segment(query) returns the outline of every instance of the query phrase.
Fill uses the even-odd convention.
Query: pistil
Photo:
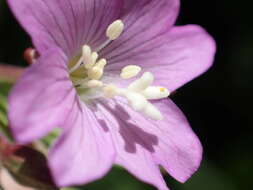
[[[169,92],[166,88],[157,86],[151,86],[154,80],[154,76],[149,72],[145,72],[142,76],[142,77],[136,80],[129,85],[126,90],[121,90],[121,94],[120,95],[124,97],[128,100],[130,106],[135,110],[140,112],[144,114],[150,118],[156,120],[161,120],[164,118],[163,117],[159,110],[148,101],[149,100],[160,99],[168,97],[170,93]]]

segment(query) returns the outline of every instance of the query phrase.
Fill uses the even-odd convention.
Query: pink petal
[[[179,12],[179,0],[143,0],[133,1],[131,0],[130,3],[126,3],[125,7],[126,11],[121,19],[122,19],[125,25],[124,33],[121,36],[121,37],[114,41],[107,47],[101,52],[101,56],[105,57],[109,60],[112,60],[112,62],[126,53],[130,50],[134,49],[142,44],[147,42],[163,33],[173,26]]]
[[[111,129],[113,136],[114,143],[116,147],[118,156],[117,159],[117,163],[123,166],[138,178],[146,182],[154,185],[160,189],[165,189],[165,185],[157,166],[161,165],[176,179],[181,182],[185,182],[198,168],[202,157],[202,147],[197,137],[191,129],[186,119],[182,113],[171,100],[165,100],[154,102],[154,103],[162,112],[165,118],[161,121],[154,121],[146,118],[142,115],[134,111],[126,104],[125,100],[119,99],[116,103],[112,102],[108,103],[103,103],[99,106],[100,110],[103,114],[104,120]]]
[[[192,130],[187,120],[184,115],[178,107],[170,100],[165,99],[159,101],[153,102],[156,107],[164,114],[165,118],[164,120],[157,122],[152,122],[156,128],[151,128],[150,132],[156,133],[161,139],[159,146],[156,152],[155,150],[154,156],[155,160],[161,165],[176,179],[181,182],[187,181],[198,168],[202,159],[202,146],[198,138]]]
[[[74,101],[75,93],[72,83],[69,79],[65,61],[66,63],[66,58],[62,53],[57,50],[50,50],[40,57],[37,62],[30,67],[24,74],[12,90],[9,97],[9,113],[8,113],[11,129],[16,140],[21,143],[27,143],[42,137],[55,127],[60,127],[64,121],[64,119],[68,114]]]
[[[120,105],[114,105],[114,102],[108,103],[110,104],[104,103],[98,106],[99,112],[95,113],[101,118],[100,120],[104,122],[104,127],[108,127],[110,130],[116,150],[117,154],[116,164],[120,165],[127,169],[130,173],[137,177],[138,179],[155,186],[160,190],[168,190],[167,186],[163,179],[158,166],[154,161],[153,157],[151,153],[154,147],[158,142],[158,137],[152,134],[148,133],[139,126],[135,124],[129,122],[130,117]],[[149,142],[142,141],[144,139],[148,140]]]
[[[115,154],[114,145],[112,144],[111,135],[107,129],[103,128],[91,110],[81,103],[80,104],[76,103],[73,108],[73,110],[70,114],[69,119],[65,122],[65,127],[60,138],[59,138],[50,152],[49,157],[49,164],[56,183],[61,187],[85,184],[102,177],[109,171],[115,159]]]
[[[41,52],[53,46],[57,46],[63,49],[67,55],[72,55],[79,52],[81,46],[87,43],[91,46],[95,46],[102,43],[106,40],[105,31],[108,25],[117,19],[121,10],[122,0],[79,0],[21,0],[8,0],[10,7],[11,5],[12,10],[20,22],[27,31],[30,34],[37,49]]]
[[[154,38],[150,38],[141,44],[139,44],[134,47],[130,48],[131,44],[127,43],[124,44],[124,49],[127,45],[129,47],[128,51],[121,52],[121,47],[114,51],[119,55],[115,56],[107,55],[110,57],[107,62],[111,63],[107,67],[107,72],[118,74],[118,73],[124,66],[132,64],[140,66],[144,68],[143,71],[151,71],[155,76],[155,83],[166,87],[170,90],[173,91],[203,73],[212,65],[215,51],[215,44],[213,40],[201,27],[194,25],[187,25],[189,26],[175,27],[160,35]]]

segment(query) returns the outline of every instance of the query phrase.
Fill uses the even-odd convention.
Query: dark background
[[[205,74],[177,91],[173,98],[176,103],[184,112],[188,118],[193,128],[200,138],[204,147],[204,160],[200,169],[186,184],[180,184],[176,182],[170,177],[166,176],[166,180],[171,188],[177,190],[251,190],[253,185],[253,153],[252,149],[253,143],[252,139],[253,135],[252,125],[253,121],[252,111],[253,107],[251,98],[253,94],[252,88],[253,80],[253,28],[252,13],[253,1],[248,0],[182,0],[181,12],[178,22],[179,25],[190,24],[198,24],[204,27],[216,40],[218,49],[214,66]],[[19,26],[8,9],[4,0],[0,0],[0,61],[21,66],[27,66],[22,57],[24,49],[30,46],[29,38],[23,30]],[[142,184],[120,169],[114,169],[105,179],[87,186],[83,189],[129,190],[153,189],[153,188]]]

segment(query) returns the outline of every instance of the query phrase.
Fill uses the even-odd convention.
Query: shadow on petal
[[[137,147],[135,146],[139,145],[150,152],[155,152],[155,146],[158,145],[158,138],[156,135],[149,133],[145,131],[136,124],[132,123],[130,115],[127,112],[123,107],[119,105],[115,105],[114,108],[113,108],[108,105],[106,105],[107,110],[111,112],[115,118],[115,122],[117,122],[118,130],[119,133],[124,141],[125,145],[124,144],[125,151],[129,152],[130,153],[136,153],[137,151]],[[98,120],[100,124],[106,132],[111,128],[107,125],[106,121],[102,119],[98,119]]]

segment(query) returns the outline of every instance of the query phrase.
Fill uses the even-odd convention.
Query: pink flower
[[[39,0],[8,0],[9,4],[19,21],[31,36],[34,44],[40,56],[32,66],[28,69],[12,91],[9,100],[9,117],[15,139],[21,143],[27,143],[42,137],[55,128],[61,128],[61,135],[49,152],[49,165],[56,182],[60,186],[66,186],[74,184],[84,184],[103,177],[111,168],[114,163],[122,166],[139,179],[155,186],[160,190],[168,190],[160,172],[160,165],[172,176],[180,182],[184,182],[198,169],[202,155],[202,147],[183,114],[171,100],[166,98],[171,92],[203,73],[211,66],[215,51],[215,44],[212,38],[199,26],[191,25],[179,27],[173,26],[178,14],[179,4],[178,0]]]

